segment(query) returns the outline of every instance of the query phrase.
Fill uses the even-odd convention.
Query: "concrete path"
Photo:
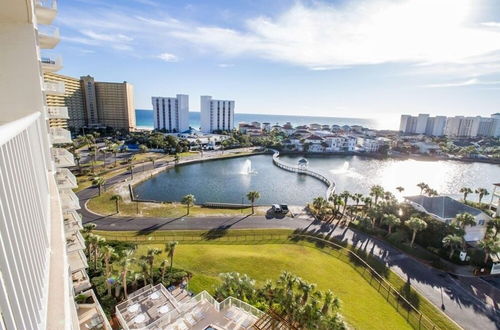
[[[452,276],[445,272],[434,269],[401,252],[385,242],[375,239],[363,233],[346,228],[336,228],[331,225],[298,218],[268,219],[262,216],[198,217],[163,218],[127,217],[103,216],[94,214],[85,208],[86,201],[97,194],[97,188],[88,188],[78,193],[82,209],[83,223],[94,222],[99,230],[127,230],[140,231],[163,230],[196,230],[276,228],[305,230],[312,233],[321,233],[355,246],[376,257],[409,283],[425,297],[465,329],[500,329],[499,296],[498,290],[480,278],[470,277]],[[130,176],[126,173],[107,180],[109,185],[122,181]],[[152,164],[146,164],[145,167],[151,169]],[[161,162],[154,167],[165,166]]]

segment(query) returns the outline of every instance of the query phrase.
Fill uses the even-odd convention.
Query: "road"
[[[373,238],[363,233],[347,228],[335,228],[335,226],[306,219],[290,218],[286,217],[281,219],[245,215],[239,216],[217,217],[197,217],[159,218],[104,216],[94,214],[86,209],[85,204],[87,200],[97,194],[97,189],[92,187],[78,193],[84,223],[91,222],[97,224],[97,229],[106,230],[125,230],[140,231],[163,230],[213,230],[270,228],[295,229],[303,230],[313,234],[324,234],[337,240],[345,242],[357,247],[374,256],[386,264],[392,270],[408,282],[425,297],[465,329],[500,329],[500,315],[497,304],[500,300],[500,295],[498,290],[480,278],[453,276],[445,272],[432,268],[401,252],[385,242]],[[125,173],[107,180],[107,185],[112,185],[128,178],[129,174]],[[144,165],[146,169],[151,169],[153,165],[149,163]],[[165,166],[161,161],[154,167]],[[142,170],[139,165],[137,170]]]

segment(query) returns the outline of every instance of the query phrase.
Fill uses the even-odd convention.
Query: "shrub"
[[[400,245],[401,244],[409,241],[409,236],[407,232],[405,231],[399,230],[389,235],[390,236],[386,239],[390,242],[396,245]]]

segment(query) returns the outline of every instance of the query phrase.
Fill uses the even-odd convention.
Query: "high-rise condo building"
[[[445,135],[451,137],[477,137],[478,133],[481,117],[472,117],[457,116],[453,117],[449,117],[446,124],[445,131]]]
[[[69,128],[77,131],[86,126],[87,124],[84,108],[85,110],[85,104],[83,92],[81,85],[80,79],[75,78],[51,72],[44,72],[44,80],[55,83],[64,82],[65,90],[64,95],[47,95],[46,102],[49,107],[63,107],[67,108],[68,116],[62,119],[49,119],[50,127],[56,127]]]
[[[49,71],[48,66],[57,66],[58,60],[39,56],[41,50],[55,47],[60,39],[58,29],[50,25],[57,14],[57,3],[53,1],[33,1],[4,0],[0,13],[0,63],[3,63],[0,76],[0,329],[17,330],[48,329],[52,330],[98,328],[111,329],[106,317],[95,296],[86,272],[87,261],[83,252],[85,244],[79,231],[82,227],[80,215],[76,212],[80,207],[78,199],[71,189],[77,186],[76,179],[66,167],[74,166],[74,156],[60,145],[72,142],[70,132],[62,127],[49,127],[49,119],[55,123],[68,117],[67,109],[62,105],[49,106],[46,101],[56,96],[65,96],[65,82],[44,80],[43,73]],[[85,304],[75,302],[75,295],[85,296]]]
[[[177,94],[176,97],[152,97],[153,112],[154,128],[160,130],[165,130],[168,132],[183,132],[189,129],[189,95]]]
[[[200,102],[201,112],[201,131],[205,133],[211,133],[215,131],[231,131],[234,127],[234,112],[235,102],[228,100],[213,100],[211,96],[201,96]]]
[[[425,135],[432,136],[437,136],[435,137],[443,136],[446,123],[446,117],[444,116],[438,116],[434,117],[428,117],[425,131]]]

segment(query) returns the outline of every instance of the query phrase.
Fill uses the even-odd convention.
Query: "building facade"
[[[211,133],[215,131],[231,131],[234,127],[234,112],[235,102],[228,100],[213,100],[211,96],[201,96],[200,102],[201,112],[201,131],[205,133]]]
[[[152,97],[153,112],[154,128],[160,130],[164,130],[175,133],[187,131],[189,128],[189,95],[178,94],[176,97]]]
[[[75,165],[73,155],[59,145],[72,142],[70,132],[61,126],[50,127],[50,121],[59,125],[59,120],[68,118],[67,108],[59,105],[53,106],[47,102],[65,94],[65,83],[61,81],[44,80],[44,73],[57,71],[58,59],[39,58],[44,49],[53,49],[60,40],[58,29],[50,25],[57,14],[57,3],[53,1],[27,1],[5,0],[0,13],[0,41],[3,47],[0,53],[0,62],[9,64],[2,67],[0,80],[0,329],[16,330],[47,329],[81,329],[95,327],[111,329],[107,320],[96,298],[85,270],[87,263],[83,250],[86,246],[78,232],[82,227],[80,216],[76,211],[80,208],[78,198],[71,190],[77,186],[76,179],[66,167]],[[90,299],[86,304],[77,304],[74,297],[81,293]]]
[[[79,79],[58,74],[54,72],[44,72],[44,80],[47,81],[56,83],[60,82],[64,83],[65,89],[64,95],[47,95],[46,102],[49,107],[67,107],[68,117],[63,119],[49,119],[50,127],[70,128],[73,130],[79,130],[86,125],[85,108],[85,104],[83,91],[81,87],[81,83]]]

